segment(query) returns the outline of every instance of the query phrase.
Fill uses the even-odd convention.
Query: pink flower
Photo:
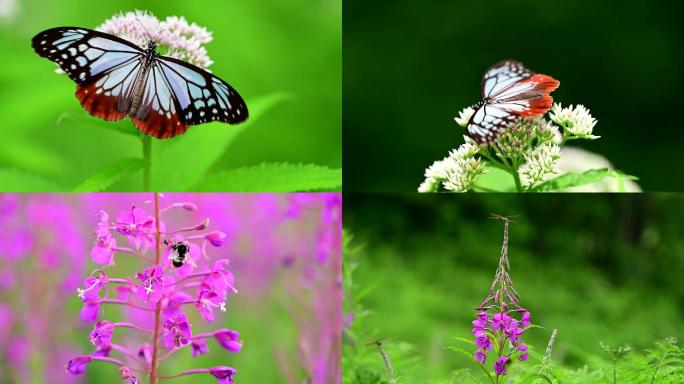
[[[226,311],[224,298],[221,296],[209,286],[203,285],[199,292],[198,296],[195,302],[195,307],[206,321],[211,324],[215,318],[213,311],[214,308],[218,308],[222,312]]]
[[[172,291],[162,300],[163,314],[165,318],[170,318],[175,316],[180,313],[180,309],[182,304],[192,300],[192,296],[184,292],[180,291]]]
[[[93,356],[108,357],[111,351],[111,344],[106,346],[102,345],[98,346],[94,352],[92,354]]]
[[[129,243],[137,249],[140,249],[143,244],[151,241],[151,235],[154,230],[154,219],[147,214],[142,208],[136,208],[134,204],[130,211],[122,211],[117,216],[116,229],[119,233],[128,237]]]
[[[91,256],[94,263],[102,265],[113,265],[114,248],[117,246],[116,241],[109,228],[109,219],[108,214],[102,210],[99,213],[100,222],[97,224],[96,231],[97,239],[91,251]]]
[[[68,372],[75,375],[79,375],[84,373],[87,365],[89,363],[93,360],[91,356],[77,356],[68,361],[66,368]]]
[[[204,235],[204,238],[212,245],[216,247],[218,247],[222,246],[227,235],[223,232],[219,231],[213,231]]]
[[[237,331],[225,329],[221,329],[214,332],[215,339],[219,345],[229,351],[229,352],[236,353],[240,352],[243,343],[238,340],[240,335]]]
[[[81,299],[84,305],[80,312],[81,320],[87,323],[93,323],[97,318],[101,303],[101,299],[99,294],[103,287],[105,287],[108,281],[106,276],[103,272],[97,277],[90,277],[86,278],[84,283],[85,289],[78,289],[78,295]]]
[[[192,352],[192,356],[195,357],[202,355],[207,353],[208,349],[206,341],[204,338],[199,338],[197,339],[193,339],[191,342]]]
[[[203,280],[203,284],[206,284],[212,287],[215,292],[220,296],[225,297],[228,291],[238,292],[234,289],[234,276],[227,268],[230,262],[228,259],[220,259],[215,262],[210,274]]]
[[[219,384],[233,384],[233,376],[238,372],[234,368],[226,366],[219,366],[210,368],[210,374],[214,376]]]
[[[138,384],[138,382],[137,378],[132,372],[129,367],[124,366],[119,369],[122,379],[125,384]]]
[[[114,323],[107,321],[98,321],[95,325],[90,335],[89,340],[91,345],[96,346],[100,346],[104,347],[111,346],[112,337],[115,327]]]
[[[141,347],[138,352],[138,357],[144,360],[147,364],[151,364],[152,360],[153,349],[151,344],[147,343],[144,343]]]
[[[530,320],[531,319],[531,315],[529,311],[524,311],[521,318],[521,324],[522,328],[524,328],[528,327],[532,324]]]
[[[162,332],[166,348],[170,350],[181,347],[182,346],[188,344],[191,337],[191,329],[186,317],[181,311],[175,316],[164,321]]]
[[[135,278],[141,282],[137,290],[137,295],[139,299],[145,302],[150,301],[157,303],[162,296],[163,288],[163,268],[159,265],[149,268],[143,270],[143,273],[137,273]]]

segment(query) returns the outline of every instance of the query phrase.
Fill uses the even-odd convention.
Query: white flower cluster
[[[557,173],[556,164],[560,157],[560,147],[556,145],[543,144],[536,147],[531,151],[525,155],[525,161],[518,169],[522,184],[526,189],[548,179],[552,175]]]
[[[136,11],[119,14],[112,17],[96,28],[97,30],[123,38],[145,49],[150,40],[167,49],[163,54],[186,61],[201,68],[206,69],[213,63],[203,45],[212,40],[212,34],[205,28],[194,23],[189,24],[184,17],[170,16],[164,20],[160,20],[147,11]]]
[[[588,109],[579,103],[575,108],[571,105],[567,108],[562,108],[560,103],[555,103],[550,111],[549,116],[552,121],[561,126],[569,133],[575,136],[590,139],[596,139],[600,137],[593,135],[593,129],[597,122],[597,120],[592,117]]]
[[[485,164],[479,159],[473,156],[479,151],[479,147],[469,138],[465,137],[465,143],[460,146],[456,150],[452,150],[448,156],[441,160],[435,162],[425,170],[425,179],[418,188],[418,192],[434,192],[439,191],[441,185],[446,191],[460,192],[465,192],[472,188],[477,177],[485,172]]]
[[[458,117],[453,117],[456,122],[456,123],[463,127],[467,127],[467,125],[470,119],[474,113],[476,111],[471,107],[467,107],[460,111],[460,112]]]

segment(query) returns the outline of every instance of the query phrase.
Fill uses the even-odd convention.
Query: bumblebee
[[[168,240],[164,240],[164,244],[171,248],[171,251],[168,258],[172,263],[174,267],[178,268],[184,265],[185,262],[189,260],[192,265],[192,261],[186,256],[189,254],[189,245],[186,241],[180,242],[169,242]]]

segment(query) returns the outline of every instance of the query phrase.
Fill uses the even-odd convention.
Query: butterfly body
[[[107,120],[120,120],[129,116],[140,132],[159,138],[169,138],[185,132],[189,126],[212,121],[218,121],[234,124],[242,122],[248,118],[248,110],[242,97],[227,83],[209,72],[178,59],[161,55],[156,50],[156,43],[152,41],[143,49],[123,39],[101,32],[78,27],[58,27],[41,32],[32,39],[32,46],[39,55],[56,62],[67,75],[77,83],[76,95],[83,107],[92,115]]]
[[[488,69],[483,78],[481,86],[482,99],[472,107],[474,112],[467,124],[468,135],[476,142],[481,145],[487,145],[496,141],[507,128],[524,117],[533,117],[543,114],[551,108],[553,100],[549,93],[558,88],[559,82],[555,79],[546,75],[537,74],[525,68],[521,63],[511,60],[507,60],[496,64]]]

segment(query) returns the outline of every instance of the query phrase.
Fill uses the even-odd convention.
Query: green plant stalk
[[[515,183],[517,191],[518,192],[524,192],[523,188],[522,187],[521,182],[517,169],[515,169],[511,171],[511,172],[514,178]]]
[[[151,136],[143,134],[141,137],[143,153],[143,191],[150,191],[151,177]]]
[[[665,353],[658,361],[658,362],[653,373],[653,375],[650,384],[653,384],[655,381],[656,376],[658,372],[660,366],[662,362],[665,357]]]
[[[389,357],[383,348],[381,342],[377,342],[376,345],[381,356],[383,360],[383,362],[387,371],[389,380],[389,384],[396,384],[396,381],[394,377],[394,372],[390,362]]]
[[[480,155],[481,155],[491,162],[493,166],[502,169],[512,175],[514,179],[517,192],[525,192],[522,186],[519,175],[517,170],[519,166],[516,160],[516,164],[509,164],[503,157],[501,161],[497,160],[489,153],[488,149],[483,149],[485,150],[480,151]]]

